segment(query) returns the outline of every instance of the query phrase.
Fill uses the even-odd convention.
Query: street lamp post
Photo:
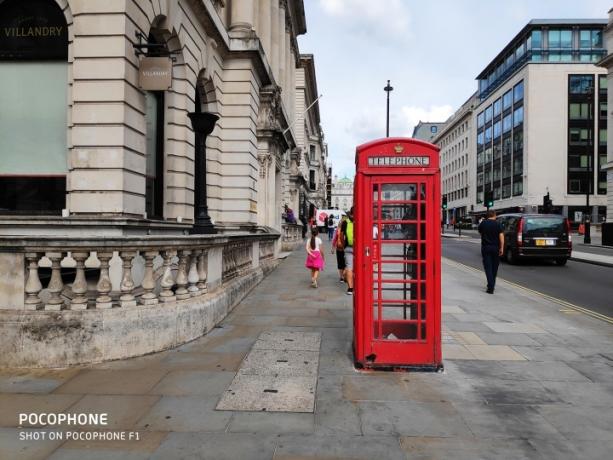
[[[189,233],[194,234],[215,234],[216,230],[212,222],[208,213],[206,175],[206,138],[212,132],[219,117],[213,113],[205,112],[191,112],[188,113],[195,135],[195,182],[194,205],[194,225]]]
[[[393,89],[393,88],[390,84],[390,80],[387,80],[387,84],[384,88],[384,90],[387,94],[387,101],[386,122],[386,137],[389,137],[389,109],[390,93]]]

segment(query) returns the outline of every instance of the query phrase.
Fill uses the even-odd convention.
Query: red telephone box
[[[354,188],[354,339],[355,362],[358,367],[437,370],[442,368],[441,343],[441,234],[439,150],[435,145],[409,138],[386,138],[360,145],[356,151],[356,178]]]

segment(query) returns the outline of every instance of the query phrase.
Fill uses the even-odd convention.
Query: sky
[[[394,89],[390,94],[390,136],[410,136],[418,121],[445,121],[477,88],[476,77],[502,49],[531,19],[558,18],[606,18],[612,0],[507,0],[503,2],[490,0],[304,0],[308,34],[298,37],[300,52],[314,54],[318,92],[324,96],[318,102],[333,175],[353,177],[355,147],[369,140],[385,137],[386,95],[384,89],[389,78]]]

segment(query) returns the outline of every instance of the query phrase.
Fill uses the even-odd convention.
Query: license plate
[[[555,244],[555,240],[553,239],[536,239],[536,246],[554,246]]]

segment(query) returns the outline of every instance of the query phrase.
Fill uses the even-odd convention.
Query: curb
[[[602,266],[607,267],[613,267],[613,263],[604,262],[598,261],[594,261],[592,260],[579,258],[571,257],[569,260],[585,263]]]

